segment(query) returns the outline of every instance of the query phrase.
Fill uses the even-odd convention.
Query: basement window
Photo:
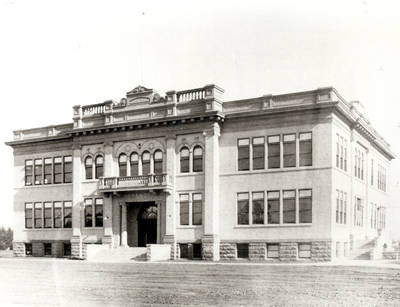
[[[249,258],[249,244],[245,243],[239,243],[241,244],[237,244],[237,258]]]

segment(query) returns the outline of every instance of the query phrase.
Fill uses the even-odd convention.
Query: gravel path
[[[127,264],[97,263],[51,259],[0,259],[0,306],[20,305],[27,306],[132,306],[151,305],[155,306],[163,304],[176,305],[219,305],[230,306],[234,305],[247,306],[261,305],[278,306],[400,306],[400,269],[383,267],[338,265],[262,265],[231,264],[161,263],[131,263]]]

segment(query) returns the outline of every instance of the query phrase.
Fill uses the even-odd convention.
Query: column
[[[73,191],[72,200],[73,205],[72,210],[72,228],[73,232],[71,240],[71,253],[72,257],[83,258],[83,253],[81,231],[81,214],[82,198],[81,191],[82,171],[81,150],[81,146],[77,143],[73,143],[73,174],[72,187]]]
[[[126,203],[120,203],[121,209],[121,246],[126,247],[128,247],[127,240],[127,207]]]
[[[112,222],[113,218],[112,211],[112,206],[113,198],[111,193],[109,193],[104,195],[103,212],[103,216],[104,218],[103,223],[104,235],[103,233],[102,243],[110,246],[111,248],[113,245],[113,239]],[[104,177],[111,177],[113,173],[113,142],[104,142]]]
[[[207,260],[218,261],[219,259],[219,144],[220,128],[218,123],[213,123],[212,128],[205,132],[205,189],[204,206],[204,234],[202,239],[203,255],[203,259]]]
[[[176,135],[166,135],[166,143],[167,147],[166,154],[166,172],[170,183],[172,187],[172,190],[166,193],[166,199],[165,203],[166,209],[166,231],[163,240],[163,244],[171,244],[171,259],[176,259],[177,255],[176,246],[176,215],[175,192],[175,183],[176,161]]]

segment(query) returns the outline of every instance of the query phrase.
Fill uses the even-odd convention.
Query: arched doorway
[[[157,244],[157,217],[158,213],[156,204],[144,206],[139,210],[137,221],[138,223],[138,247],[144,247],[148,244]]]

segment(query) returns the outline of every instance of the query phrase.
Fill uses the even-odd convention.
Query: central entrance
[[[138,247],[144,247],[148,244],[157,244],[157,207],[154,203],[150,205],[147,205],[142,207],[139,211],[137,219],[138,229]]]
[[[129,247],[146,247],[147,244],[156,244],[158,236],[158,219],[159,213],[157,204],[154,202],[132,202],[127,204],[127,221],[126,225],[127,233],[127,243]]]

